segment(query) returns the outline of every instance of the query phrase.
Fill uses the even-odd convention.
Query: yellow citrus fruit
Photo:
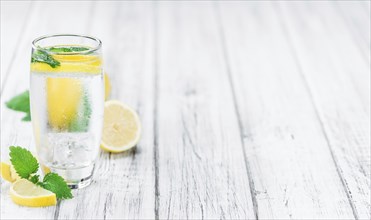
[[[83,92],[83,86],[80,80],[76,78],[67,77],[65,78],[55,78],[49,77],[46,82],[47,106],[49,123],[55,130],[62,130],[67,128],[73,121],[77,115],[82,100]],[[56,54],[52,57],[61,63],[60,65],[54,68],[47,64],[38,62],[31,63],[31,72],[52,73],[81,73],[100,74],[102,71],[102,61],[99,56],[93,55],[72,55]],[[108,76],[105,75],[106,91],[105,97],[108,97],[111,88]]]
[[[52,172],[51,171],[49,167],[42,164],[39,165],[41,165],[41,169],[45,175],[48,173]]]
[[[111,90],[111,85],[109,77],[107,73],[104,74],[105,91],[105,100],[107,100],[109,98]]]
[[[102,71],[102,61],[99,56],[89,55],[53,55],[53,58],[60,62],[60,65],[54,68],[48,64],[44,63],[36,62],[31,63],[31,72],[54,73],[62,72],[65,73],[75,72],[83,73],[100,74]]]
[[[10,162],[6,162],[2,161],[1,164],[1,175],[3,179],[9,182],[15,182],[15,181],[20,179],[19,175],[16,172],[14,168],[11,164]]]
[[[133,109],[126,105],[116,100],[110,100],[105,103],[103,132],[101,144],[101,148],[107,151],[115,153],[122,152],[129,149],[133,147],[138,143],[141,133],[141,126],[139,118],[137,114]]]
[[[42,188],[25,179],[20,179],[13,184],[10,189],[10,195],[13,202],[19,205],[26,206],[35,207],[39,207],[55,205],[57,202],[56,195],[52,192]]]
[[[83,93],[83,85],[79,79],[69,78],[47,78],[46,91],[47,89],[47,106],[49,122],[53,128],[58,129],[66,129],[74,119],[77,115],[79,106],[82,99]]]

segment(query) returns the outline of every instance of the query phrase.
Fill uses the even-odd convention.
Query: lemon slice
[[[88,55],[53,55],[53,58],[60,62],[60,65],[54,68],[49,65],[45,63],[35,62],[31,63],[31,72],[53,73],[57,73],[61,72],[66,73],[74,73],[78,72],[81,73],[100,74],[102,71],[102,60],[98,56]]]
[[[56,195],[52,192],[44,189],[39,186],[36,185],[29,181],[24,179],[20,179],[14,183],[10,189],[10,195],[13,202],[19,205],[26,206],[35,207],[39,207],[55,205],[57,202]]]
[[[122,152],[131,148],[135,146],[138,142],[140,137],[141,131],[141,125],[137,113],[131,108],[118,101],[114,100],[110,100],[105,103],[104,121],[102,139],[101,144],[101,148],[105,150],[110,152],[117,153]]]
[[[47,99],[47,105],[48,117],[50,125],[55,129],[66,129],[74,119],[78,112],[79,105],[82,99],[83,93],[83,86],[81,80],[73,78],[48,78],[46,83]]]
[[[11,164],[10,162],[6,162],[2,161],[1,164],[1,174],[2,178],[9,182],[14,182],[19,179],[20,179],[19,175],[16,172],[14,168]]]
[[[105,73],[104,76],[105,92],[105,100],[107,100],[109,98],[111,90],[111,85],[109,77],[107,73]]]

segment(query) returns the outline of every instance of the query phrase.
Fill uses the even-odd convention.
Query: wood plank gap
[[[330,152],[330,154],[336,168],[337,173],[340,179],[346,194],[355,219],[359,219],[358,214],[355,207],[354,202],[351,195],[350,190],[347,185],[345,178],[343,176],[336,157],[333,151],[332,145],[330,140],[328,136],[328,133],[324,124],[324,120],[321,116],[319,108],[312,91],[311,87],[303,70],[296,50],[294,44],[290,43],[292,40],[286,24],[282,15],[281,8],[280,10],[281,5],[277,6],[279,7],[274,7],[278,15],[279,22],[281,25],[283,32],[288,44],[290,50],[293,55],[293,58],[298,69],[299,74],[304,86],[308,93],[310,101],[311,101],[314,109],[315,114],[318,120],[325,139]]]
[[[214,7],[215,10],[219,33],[221,41],[223,56],[226,66],[226,71],[228,78],[228,83],[231,91],[233,103],[234,108],[238,124],[243,155],[246,170],[249,182],[249,188],[252,200],[253,206],[254,215],[256,219],[259,219],[258,212],[258,203],[256,197],[256,193],[255,186],[250,167],[250,165],[247,159],[247,154],[245,148],[244,133],[241,116],[240,114],[236,96],[235,86],[233,82],[233,77],[231,71],[228,53],[226,46],[226,42],[225,37],[223,24],[221,20],[220,4],[217,2],[215,2]]]
[[[21,38],[23,37],[23,31],[21,31],[18,36],[17,41],[16,47],[13,52],[12,55],[10,63],[5,73],[4,79],[1,83],[0,97],[2,95],[4,88],[6,85],[7,80],[10,72],[12,69],[16,56],[17,56],[20,45]],[[29,9],[27,12],[27,14],[23,22],[21,30],[25,30],[27,26],[27,25],[31,24],[28,22],[30,19],[31,15],[34,11],[34,4],[33,0],[30,4]]]
[[[158,160],[159,156],[158,141],[158,127],[159,129],[158,122],[158,43],[159,45],[158,36],[158,3],[154,1],[153,10],[153,29],[154,47],[153,51],[154,55],[154,59],[153,66],[154,70],[153,103],[153,116],[154,124],[153,122],[154,148],[153,156],[154,158],[155,180],[155,211],[154,209],[155,215],[155,219],[158,220],[159,218],[159,204],[160,200],[159,195],[160,197],[159,190],[159,167]]]
[[[60,206],[61,201],[59,200],[57,203],[54,215],[54,220],[57,220],[59,216]]]

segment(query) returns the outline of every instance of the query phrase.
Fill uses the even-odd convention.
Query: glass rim
[[[49,54],[70,55],[85,54],[89,54],[94,52],[100,49],[102,45],[102,41],[99,39],[98,38],[86,35],[74,34],[51,34],[49,35],[44,35],[37,38],[32,41],[32,48],[36,50],[41,50]],[[37,45],[37,43],[45,39],[52,38],[54,37],[75,37],[86,38],[94,41],[98,43],[98,45],[94,47],[87,49],[89,50],[70,52],[54,52],[46,49]]]

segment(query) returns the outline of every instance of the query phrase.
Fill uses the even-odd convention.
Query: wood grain
[[[301,71],[311,93],[313,101],[329,145],[332,156],[354,214],[355,218],[366,219],[371,217],[370,208],[370,171],[371,167],[370,140],[370,62],[362,58],[355,41],[349,36],[349,32],[341,21],[329,2],[318,5],[306,5],[307,10],[303,10],[304,4],[291,5],[283,7],[283,17],[287,25],[288,38],[292,43],[293,49],[298,57],[298,63],[301,67]],[[294,19],[298,14],[302,15],[300,19]],[[311,35],[311,41],[306,40]],[[370,20],[368,20],[368,27],[370,27]],[[316,23],[315,27],[309,23]],[[331,37],[327,37],[330,33]]]
[[[158,158],[158,219],[238,219],[255,218],[246,167],[242,150],[241,139],[228,80],[225,63],[223,59],[221,40],[218,34],[218,26],[212,3],[208,2],[183,2],[179,4],[167,2],[161,2],[158,7],[158,54],[157,63],[158,85],[157,138]]]
[[[76,192],[75,199],[61,202],[58,218],[63,219],[153,219],[155,213],[154,204],[155,198],[153,159],[153,71],[154,54],[153,5],[151,2],[134,4],[128,2],[110,3],[97,2],[93,11],[94,16],[89,34],[96,36],[102,40],[106,70],[110,77],[113,89],[111,98],[119,100],[131,106],[138,111],[143,126],[141,140],[134,150],[121,154],[112,154],[105,152],[101,152],[94,175],[94,182],[87,188]]]
[[[135,149],[121,154],[100,153],[92,185],[85,189],[73,191],[75,199],[59,202],[56,207],[30,208],[17,206],[8,198],[9,184],[1,180],[1,219],[322,219],[371,219],[370,89],[370,1],[312,1],[308,2],[232,1],[215,2],[209,1],[150,2],[112,1],[1,1],[1,160],[7,160],[9,145],[19,145],[34,150],[31,123],[21,122],[22,114],[8,110],[3,103],[15,95],[29,88],[29,65],[32,40],[40,35],[59,33],[89,34],[103,40],[105,70],[111,78],[112,90],[111,98],[120,100],[138,111],[143,127],[141,140]]]
[[[8,21],[1,24],[1,41],[6,43],[1,43],[1,80],[0,91],[2,92],[3,85],[5,84],[8,75],[13,65],[16,65],[14,61],[18,51],[19,43],[23,35],[22,33],[28,24],[28,20],[31,14],[33,4],[29,1],[23,2],[11,1],[1,1],[1,20]]]
[[[356,44],[368,61],[370,60],[370,50],[369,52],[370,45],[370,41],[371,29],[369,26],[368,28],[371,16],[369,10],[370,6],[370,1],[358,2],[350,2],[344,1],[342,2],[333,2],[335,7],[336,11],[333,15],[335,14],[336,17],[340,17],[344,21],[339,23],[347,26],[347,32],[351,34],[353,38],[353,42]]]
[[[238,4],[226,3],[220,4],[222,19],[222,27],[225,32],[226,56],[229,61],[231,80],[234,88],[239,114],[241,118],[244,138],[244,145],[254,181],[257,200],[259,218],[266,219],[299,219],[303,218],[312,219],[320,218],[341,219],[350,219],[354,217],[329,150],[310,95],[300,74],[300,69],[296,63],[296,57],[291,51],[274,7],[271,2]]]
[[[31,48],[31,44],[32,40],[39,36],[47,34],[64,32],[73,33],[86,32],[85,28],[88,22],[89,8],[90,2],[80,2],[76,3],[75,7],[70,8],[69,2],[33,2],[33,8],[28,23],[22,31],[22,37],[17,46],[17,50],[14,58],[13,64],[8,73],[9,77],[2,89],[1,100],[1,160],[7,159],[9,151],[8,147],[12,145],[18,145],[27,148],[35,152],[31,122],[22,122],[21,119],[23,117],[22,113],[17,113],[6,108],[4,102],[10,100],[10,98],[28,89],[29,87],[29,72]],[[40,209],[21,207],[14,204],[9,197],[9,190],[10,184],[1,182],[1,219],[50,219],[54,217],[56,207],[40,208]],[[54,11],[63,10],[65,17],[62,17]],[[73,25],[69,25],[78,17],[81,21]]]

